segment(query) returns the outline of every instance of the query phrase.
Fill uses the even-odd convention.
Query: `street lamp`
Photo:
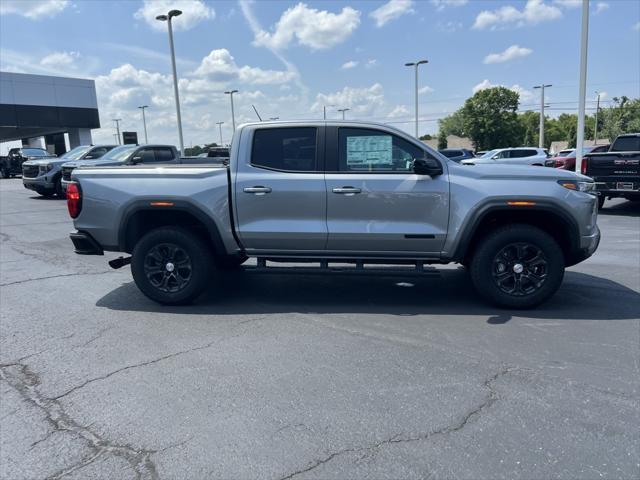
[[[220,146],[224,145],[223,144],[222,129],[222,124],[224,124],[224,122],[222,121],[218,122],[215,123],[219,126],[220,142]]]
[[[335,105],[323,105],[323,119],[326,120],[326,108],[329,107],[335,107]]]
[[[180,150],[181,154],[184,154],[184,148],[182,127],[177,77],[175,55],[172,27],[172,18],[181,15],[183,11],[177,10],[170,10],[167,15],[159,15],[155,18],[160,21],[167,21],[168,27],[169,39],[171,58],[173,77],[174,91],[176,107],[179,141]]]
[[[600,99],[601,95],[600,92],[596,91],[597,99],[597,103],[595,115],[594,137],[594,146],[597,145],[597,141],[598,139],[597,135],[598,131],[598,118]]]
[[[119,126],[119,122],[123,120],[121,119],[117,118],[119,119],[113,119],[116,125],[117,133],[118,145],[121,145],[120,132]]]
[[[231,106],[232,122],[232,127],[234,134],[235,132],[235,119],[234,108],[233,95],[234,93],[238,93],[238,89],[233,89],[235,90],[226,91],[223,93],[230,95]]]
[[[148,143],[147,129],[146,124],[145,109],[148,108],[148,105],[145,105],[137,107],[142,111],[143,126],[144,128],[145,141],[145,144],[149,144]]]
[[[552,84],[541,84],[532,88],[537,89],[541,89],[541,105],[539,125],[539,148],[544,148],[544,115],[545,105],[544,101],[545,97],[545,88],[552,87]]]
[[[336,111],[341,112],[342,112],[342,120],[345,120],[345,112],[351,110],[348,108],[342,108],[344,109],[339,109]]]
[[[576,159],[575,172],[581,172],[582,164],[584,141],[585,113],[586,82],[587,78],[587,64],[588,42],[589,8],[589,0],[582,0],[581,44],[580,53],[579,97],[578,108],[578,121],[576,145]]]
[[[417,139],[419,135],[418,131],[419,127],[418,116],[418,69],[419,65],[428,63],[428,60],[420,60],[416,62],[411,62],[405,63],[405,66],[411,67],[411,66],[415,67],[415,136]]]

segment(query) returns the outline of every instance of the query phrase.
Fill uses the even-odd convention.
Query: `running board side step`
[[[401,266],[390,264],[387,266],[374,263],[375,267],[369,267],[365,266],[369,262],[366,260],[332,260],[333,263],[338,263],[338,265],[331,265],[329,260],[314,260],[320,265],[315,267],[311,266],[275,266],[267,265],[266,259],[258,257],[256,266],[249,265],[243,266],[242,270],[249,273],[272,274],[282,274],[311,275],[326,274],[380,276],[396,277],[419,276],[439,277],[440,273],[436,268],[429,266],[425,266],[423,261],[415,261],[413,265]],[[355,264],[352,266],[345,266],[345,264]]]

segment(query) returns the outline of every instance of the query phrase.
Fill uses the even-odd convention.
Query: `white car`
[[[469,165],[480,164],[500,164],[523,165],[529,165],[544,166],[549,156],[546,149],[531,147],[520,147],[516,148],[510,148],[496,149],[489,151],[480,157],[463,160],[461,164]]]

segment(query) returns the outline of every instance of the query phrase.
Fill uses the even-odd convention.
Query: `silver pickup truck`
[[[459,263],[468,268],[475,287],[489,302],[511,308],[531,308],[550,298],[561,285],[565,268],[588,258],[598,247],[597,204],[592,179],[569,171],[522,166],[492,165],[463,166],[451,161],[404,132],[385,125],[356,122],[311,121],[307,122],[264,122],[239,126],[233,138],[229,165],[185,165],[76,168],[67,193],[69,211],[77,231],[70,235],[78,254],[103,254],[104,250],[132,253],[109,262],[114,269],[130,263],[134,280],[142,293],[162,304],[182,304],[196,300],[214,276],[223,277],[225,268],[237,268],[249,257],[257,258],[256,266],[243,266],[245,270],[309,272],[312,268],[332,274],[388,274],[390,265],[399,265],[394,275],[425,274],[425,264]],[[284,261],[306,267],[277,266]]]

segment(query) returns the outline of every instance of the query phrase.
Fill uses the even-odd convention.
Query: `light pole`
[[[113,119],[114,123],[115,121],[117,133],[118,145],[121,145],[120,132],[119,126],[119,122],[123,120],[121,119]]]
[[[235,132],[235,119],[234,108],[233,95],[234,93],[238,93],[238,89],[233,89],[235,90],[226,91],[223,93],[230,95],[231,108],[232,120],[232,127],[234,134]]]
[[[585,109],[586,86],[587,70],[588,36],[589,14],[589,0],[582,0],[582,14],[581,37],[579,91],[578,120],[576,150],[576,172],[581,172],[582,168],[583,151],[584,143]]]
[[[594,137],[594,145],[597,145],[597,141],[598,139],[597,135],[598,127],[598,117],[600,98],[600,94],[597,90],[596,92],[597,96],[597,103],[595,115]]]
[[[545,95],[545,88],[551,87],[553,85],[549,84],[546,85],[544,84],[532,87],[535,89],[541,89],[541,108],[540,115],[539,138],[539,148],[544,148],[544,122],[545,118],[544,115],[545,105],[544,101]]]
[[[184,154],[184,147],[182,127],[178,86],[176,67],[175,54],[172,27],[172,18],[181,15],[183,11],[177,10],[170,10],[167,15],[160,15],[156,16],[156,19],[162,21],[167,21],[168,27],[170,49],[173,75],[174,92],[176,107],[178,129],[179,143],[181,154]]]
[[[148,143],[147,129],[146,124],[145,109],[148,108],[148,105],[144,105],[138,107],[142,112],[143,125],[145,138],[145,144],[149,144]]]
[[[224,145],[223,144],[222,129],[222,124],[224,124],[224,122],[222,121],[218,122],[215,123],[219,126],[220,142],[220,146]]]
[[[323,119],[326,120],[326,108],[329,107],[335,107],[335,105],[323,105]]]
[[[338,109],[337,111],[342,113],[342,120],[345,120],[345,112],[350,110],[350,108],[344,108],[342,109]]]
[[[411,67],[412,65],[415,69],[415,137],[418,138],[419,136],[418,129],[419,131],[418,110],[418,69],[419,65],[428,63],[428,60],[420,60],[416,62],[411,62],[405,63],[405,66]]]

